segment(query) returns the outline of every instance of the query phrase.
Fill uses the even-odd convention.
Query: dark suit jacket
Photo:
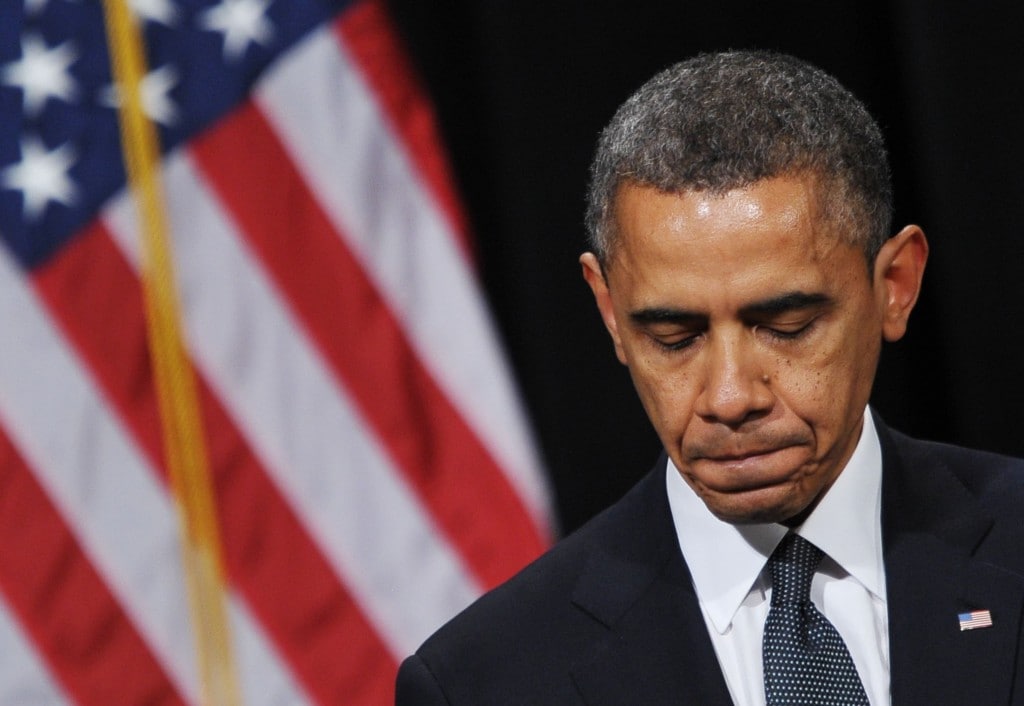
[[[704,706],[731,703],[675,534],[665,491],[664,459],[625,497],[503,585],[483,597],[440,630],[403,664],[397,680],[398,705],[590,704],[697,704]],[[1024,602],[1024,462],[995,455],[912,440],[877,423],[883,454],[882,524],[889,616],[892,703],[897,705],[1024,704],[1024,636],[1021,631]],[[989,609],[994,626],[961,632],[957,615],[973,609]]]

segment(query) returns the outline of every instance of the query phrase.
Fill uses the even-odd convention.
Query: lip
[[[705,459],[717,463],[726,463],[746,460],[752,458],[767,456],[786,449],[790,447],[784,446],[784,447],[761,449],[741,452],[733,454],[709,455],[702,457]]]
[[[799,457],[789,458],[800,452],[797,446],[784,446],[765,449],[749,450],[735,453],[706,455],[694,461],[696,475],[702,484],[714,491],[726,493],[741,493],[785,484],[793,480],[795,471],[803,459]],[[699,469],[700,465],[705,467],[703,473]]]

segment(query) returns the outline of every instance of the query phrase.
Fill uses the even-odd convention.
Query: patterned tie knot
[[[810,602],[810,588],[815,571],[823,556],[822,550],[796,534],[791,533],[786,536],[771,556],[768,565],[772,581],[771,606],[801,604]]]

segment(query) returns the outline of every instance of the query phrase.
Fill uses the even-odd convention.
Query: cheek
[[[879,348],[862,339],[837,338],[819,346],[804,359],[780,358],[777,369],[778,393],[792,412],[822,433],[844,425],[847,417],[859,415],[870,394],[871,384]]]
[[[636,389],[647,414],[660,437],[667,446],[672,439],[679,436],[685,428],[692,413],[694,394],[694,387],[691,377],[684,371],[650,363],[641,359],[632,359],[629,369]]]
[[[783,418],[792,416],[791,423],[795,423],[797,419],[804,425],[816,428],[828,423],[829,412],[835,401],[834,375],[826,361],[822,359],[796,361],[785,357],[780,362],[771,383],[772,391],[776,399],[775,414]]]

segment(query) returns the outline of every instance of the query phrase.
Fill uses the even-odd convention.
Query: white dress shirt
[[[881,539],[881,450],[871,415],[866,409],[862,433],[850,461],[805,522],[795,531],[826,553],[811,586],[811,600],[834,625],[846,643],[872,706],[889,705],[889,655],[885,579]],[[740,706],[765,706],[762,658],[762,636],[772,593],[765,563],[788,530],[781,524],[733,525],[715,518],[669,460],[666,475],[669,502],[679,544],[693,578],[695,589],[716,654],[734,703]]]

